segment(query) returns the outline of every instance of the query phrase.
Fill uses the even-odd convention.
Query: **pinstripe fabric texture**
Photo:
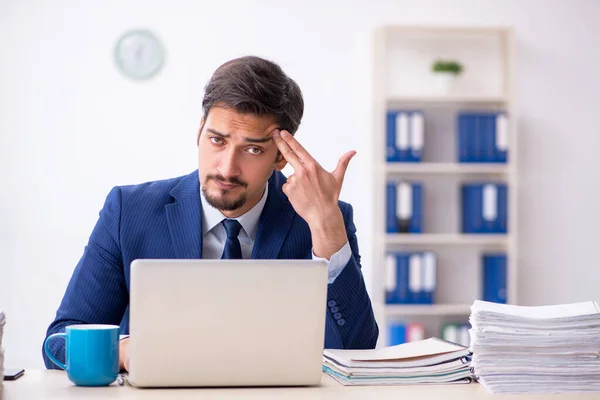
[[[129,334],[129,311],[130,263],[137,258],[171,259],[201,259],[202,239],[201,208],[198,171],[188,175],[172,179],[114,188],[109,193],[83,254],[74,271],[54,320],[49,326],[46,335],[64,331],[66,326],[73,324],[96,323],[121,325],[121,334]],[[360,269],[360,261],[352,208],[348,203],[339,202],[353,255],[333,284],[328,286],[328,306],[324,347],[355,349],[374,348],[379,332]],[[252,259],[312,259],[311,235],[307,224],[294,210],[281,189],[286,177],[275,171],[269,180],[269,192],[259,223],[252,255]],[[64,362],[64,341],[56,340],[51,343],[51,349],[56,358]],[[57,368],[46,356],[42,350],[46,368]]]

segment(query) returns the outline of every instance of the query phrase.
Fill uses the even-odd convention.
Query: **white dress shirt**
[[[202,257],[205,259],[220,259],[223,252],[226,240],[226,231],[221,221],[226,217],[217,209],[211,206],[205,198],[201,190],[200,196],[202,205],[202,232],[203,236],[202,245]],[[268,184],[260,200],[254,207],[244,214],[235,218],[242,226],[238,237],[241,247],[243,259],[250,259],[258,227],[258,222],[266,201],[268,193]],[[315,256],[314,250],[312,254],[314,260],[323,260],[328,262],[328,283],[331,284],[342,271],[352,255],[348,240],[345,245],[336,253],[329,260]]]

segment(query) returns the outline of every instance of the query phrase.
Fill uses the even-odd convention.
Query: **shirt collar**
[[[243,229],[250,238],[254,240],[257,232],[259,219],[265,205],[268,193],[268,183],[259,202],[251,209],[239,217],[235,218],[241,224]],[[223,219],[228,218],[217,209],[210,205],[204,196],[201,189],[200,197],[202,206],[202,222],[203,236],[212,230],[216,226],[220,224]]]

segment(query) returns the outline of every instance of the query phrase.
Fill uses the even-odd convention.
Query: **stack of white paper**
[[[469,383],[472,379],[472,374],[470,368],[470,350],[463,346],[436,338],[430,338],[425,340],[411,342],[395,346],[371,350],[325,350],[323,370],[344,385],[387,385],[441,383]]]
[[[0,312],[0,388],[1,390],[3,384],[4,360],[4,350],[2,344],[3,330],[5,323],[5,316],[1,309]]]
[[[470,331],[471,340],[470,349],[473,353],[472,365],[476,376],[481,384],[493,393],[555,393],[600,391],[600,309],[596,302],[589,302],[533,307],[516,306],[480,301],[475,301],[471,308],[470,320],[472,327]]]

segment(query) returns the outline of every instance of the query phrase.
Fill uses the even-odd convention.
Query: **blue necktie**
[[[243,259],[242,255],[241,246],[238,237],[240,231],[242,227],[238,221],[234,219],[224,219],[222,222],[225,228],[227,234],[227,238],[225,244],[223,253],[221,259]]]

